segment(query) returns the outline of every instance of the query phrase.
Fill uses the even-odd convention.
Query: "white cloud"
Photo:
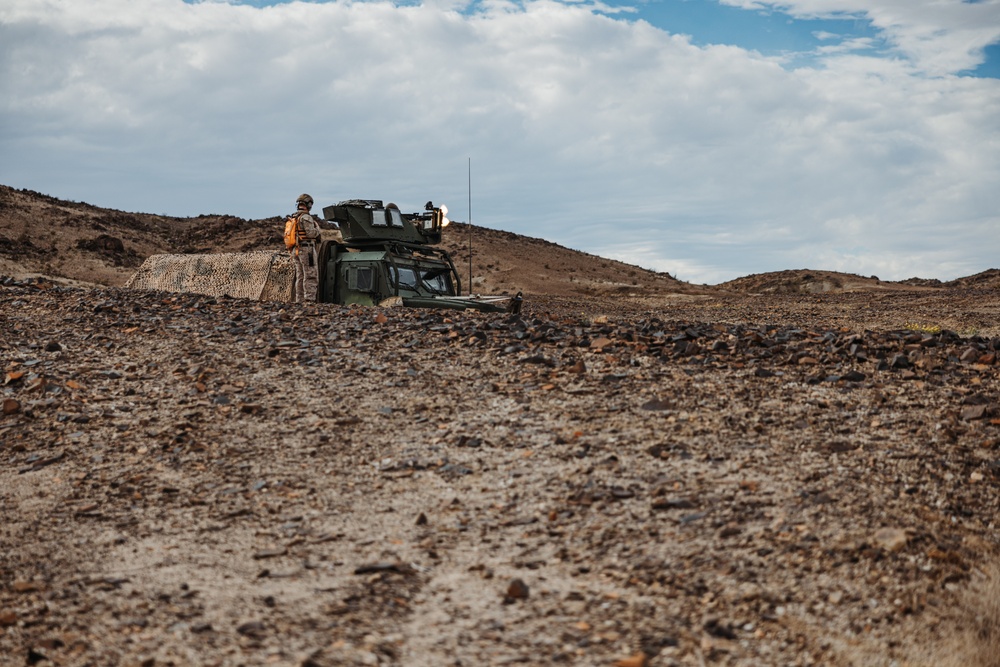
[[[350,197],[383,198],[414,208],[428,199],[450,203],[453,219],[466,218],[466,159],[473,158],[473,222],[535,236],[703,282],[792,267],[833,268],[883,277],[954,277],[996,265],[1000,216],[1000,84],[998,80],[926,76],[916,61],[869,58],[864,51],[830,53],[820,68],[783,69],[780,62],[730,45],[699,47],[644,23],[605,15],[600,5],[538,1],[522,5],[492,0],[471,13],[455,11],[452,4],[400,7],[381,2],[290,3],[262,9],[216,2],[189,5],[176,0],[8,0],[0,9],[0,182],[117,208],[184,215],[215,212],[260,217],[282,213],[301,190],[310,191],[322,205]],[[795,12],[833,11],[833,2],[795,3]]]
[[[857,51],[867,50],[873,48],[874,44],[872,39],[862,37],[842,40],[835,44],[821,46],[816,49],[816,53],[826,56]]]
[[[1000,42],[1000,0],[982,0],[975,2],[964,0],[718,0],[723,4],[750,9],[771,9],[784,12],[796,18],[837,18],[854,17],[869,21],[906,57],[910,59],[919,70],[932,75],[951,74],[974,68],[983,62],[983,49],[990,44]]]

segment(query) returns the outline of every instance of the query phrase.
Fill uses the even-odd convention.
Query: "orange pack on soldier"
[[[302,194],[296,199],[297,209],[288,219],[286,226],[286,245],[290,252],[295,271],[293,290],[294,302],[316,301],[318,290],[318,261],[316,247],[320,234],[321,224],[310,212],[314,202],[310,195]]]

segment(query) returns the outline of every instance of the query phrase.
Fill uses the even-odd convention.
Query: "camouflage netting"
[[[149,256],[125,285],[129,288],[198,293],[215,296],[227,295],[231,297],[268,301],[291,301],[294,269],[287,253],[268,251],[190,255],[165,254]]]

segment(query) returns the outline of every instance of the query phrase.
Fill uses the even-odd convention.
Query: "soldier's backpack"
[[[298,243],[299,229],[298,214],[293,214],[287,218],[284,231],[284,241],[286,248],[290,250],[294,248]]]

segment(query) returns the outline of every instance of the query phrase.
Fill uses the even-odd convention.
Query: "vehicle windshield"
[[[450,294],[451,290],[450,282],[448,279],[448,270],[443,268],[422,271],[422,279],[424,284],[432,291],[442,294]]]
[[[404,267],[396,267],[397,287],[415,290],[419,290],[421,286],[428,291],[439,294],[450,294],[451,288],[447,268],[438,268],[426,269],[415,267]]]

